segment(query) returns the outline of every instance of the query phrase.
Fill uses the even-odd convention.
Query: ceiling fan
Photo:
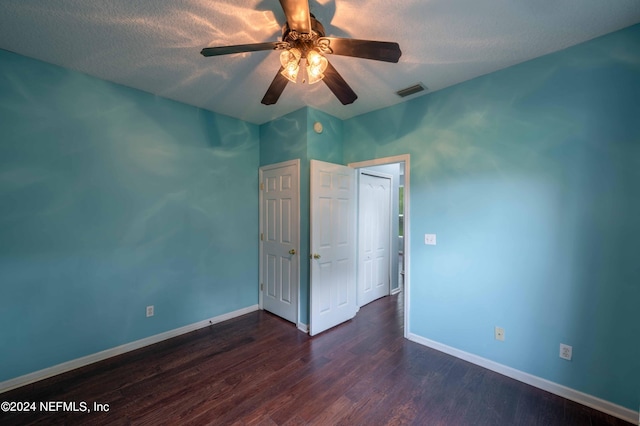
[[[282,29],[282,41],[205,48],[200,52],[204,57],[268,50],[281,50],[280,58],[281,66],[261,102],[266,105],[275,105],[289,81],[296,83],[299,72],[301,60],[305,60],[307,80],[310,85],[322,80],[343,105],[352,104],[357,98],[356,94],[332,65],[328,61],[325,55],[330,54],[355,57],[388,62],[397,63],[401,55],[398,43],[331,37],[326,37],[323,25],[310,13],[308,0],[279,0],[287,19]]]

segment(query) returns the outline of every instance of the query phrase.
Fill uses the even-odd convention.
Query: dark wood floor
[[[296,330],[293,325],[265,312],[256,312],[2,394],[0,401],[44,401],[87,402],[90,409],[95,402],[109,405],[109,412],[0,413],[0,424],[176,424],[349,425],[413,424],[420,425],[629,425],[620,420],[404,339],[402,335],[403,314],[400,296],[390,296],[374,302],[363,308],[354,320],[312,338]]]

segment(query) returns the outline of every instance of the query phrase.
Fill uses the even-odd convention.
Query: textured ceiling
[[[394,92],[421,81],[431,92],[640,22],[640,0],[406,0],[394,2],[379,0],[319,0],[310,2],[311,11],[325,27],[327,35],[399,42],[403,54],[397,64],[330,55],[330,61],[360,97],[353,105],[342,106],[323,83],[313,85],[289,84],[276,105],[264,106],[260,101],[279,67],[278,53],[269,51],[205,58],[198,54],[203,47],[275,41],[280,37],[284,15],[277,0],[40,0],[1,0],[0,5],[0,48],[182,102],[260,124],[307,105],[343,119],[404,101]]]

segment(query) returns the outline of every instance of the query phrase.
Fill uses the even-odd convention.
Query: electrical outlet
[[[154,306],[152,305],[146,307],[146,317],[150,317],[154,316]]]
[[[436,234],[425,234],[425,242],[424,240],[425,245],[436,245]]]
[[[559,354],[560,358],[568,360],[572,360],[572,346],[571,346],[564,344],[560,344],[560,349]]]
[[[495,339],[500,341],[504,341],[505,339],[505,331],[503,328],[499,327],[495,327]]]

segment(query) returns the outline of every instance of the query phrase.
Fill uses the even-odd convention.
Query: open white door
[[[358,310],[356,296],[356,191],[355,184],[356,170],[345,166],[313,160],[310,163],[311,178],[310,205],[311,233],[310,237],[311,269],[310,300],[311,304],[310,319],[310,335],[314,335],[353,318]]]

